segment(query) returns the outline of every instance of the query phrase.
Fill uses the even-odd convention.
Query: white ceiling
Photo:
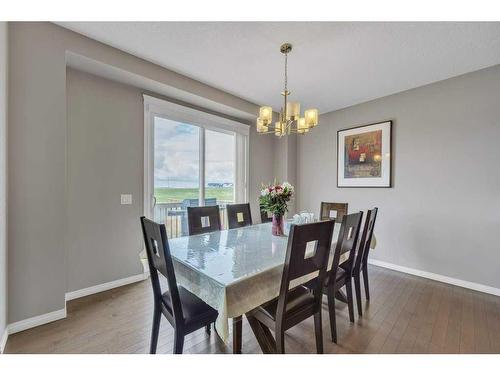
[[[292,92],[292,100],[299,100],[304,107],[317,107],[323,113],[441,80],[500,63],[500,23],[441,23],[303,22],[299,23],[287,22],[111,22],[60,22],[62,26],[258,104],[271,104],[276,111],[281,104],[283,80],[283,58],[279,51],[281,42],[291,42],[294,47],[289,57],[289,88]]]

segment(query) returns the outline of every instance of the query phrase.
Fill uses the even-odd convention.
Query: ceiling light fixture
[[[284,100],[284,106],[280,109],[279,120],[272,126],[273,116],[273,111],[271,106],[264,106],[260,107],[259,114],[256,125],[258,133],[265,134],[273,133],[277,136],[281,137],[293,133],[304,134],[317,125],[319,116],[317,109],[309,109],[304,112],[304,117],[300,117],[300,103],[296,102],[289,102],[288,97],[291,93],[287,87],[287,64],[288,54],[292,49],[291,43],[284,43],[280,48],[280,52],[285,55],[284,89],[282,93]]]

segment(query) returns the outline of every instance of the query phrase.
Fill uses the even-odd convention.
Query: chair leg
[[[365,264],[363,268],[363,278],[365,291],[365,295],[367,300],[370,300],[369,286],[368,273],[367,265]]]
[[[175,334],[174,340],[174,344],[173,353],[176,354],[182,354],[183,350],[184,338],[184,334],[181,330],[176,328],[175,331],[174,336]]]
[[[284,338],[285,340],[284,331],[280,328],[278,329],[277,329],[275,333],[276,335],[276,354],[285,354],[285,345]]]
[[[350,281],[346,282],[346,288],[348,304],[349,318],[351,322],[354,322],[354,312],[353,299],[352,284],[352,280],[348,280]]]
[[[155,354],[156,352],[159,333],[160,324],[161,318],[161,313],[160,309],[155,307],[154,309],[153,318],[152,329],[150,347],[150,354]]]
[[[318,312],[314,315],[314,323],[315,331],[316,343],[317,353],[319,354],[323,354],[323,343],[322,328],[321,307]]]
[[[362,316],[362,311],[361,292],[361,287],[360,285],[361,281],[360,279],[361,275],[359,274],[355,276],[354,277],[355,290],[357,305],[358,315],[361,316]]]
[[[211,323],[207,324],[205,328],[206,332],[206,333],[210,335],[211,331]]]
[[[334,287],[329,287],[328,290],[327,296],[328,300],[328,306],[330,322],[331,336],[332,342],[337,343],[336,319],[335,302],[335,296]]]

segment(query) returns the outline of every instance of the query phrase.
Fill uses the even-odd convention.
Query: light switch
[[[130,194],[121,194],[121,205],[131,205],[132,203],[132,195]]]

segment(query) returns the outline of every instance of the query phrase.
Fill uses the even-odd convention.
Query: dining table
[[[266,223],[190,236],[169,239],[169,245],[174,265],[177,282],[218,311],[218,317],[215,324],[216,332],[225,343],[229,342],[231,328],[233,336],[233,353],[240,353],[242,342],[242,316],[278,296],[287,247],[289,231],[291,224],[286,222],[284,236],[272,236],[271,223]],[[329,269],[333,260],[333,253],[340,231],[340,223],[335,223],[329,262]],[[377,243],[373,235],[371,246],[373,249]],[[295,280],[297,285],[309,280]],[[349,254],[342,254],[344,260]],[[312,279],[314,275],[307,276]]]

